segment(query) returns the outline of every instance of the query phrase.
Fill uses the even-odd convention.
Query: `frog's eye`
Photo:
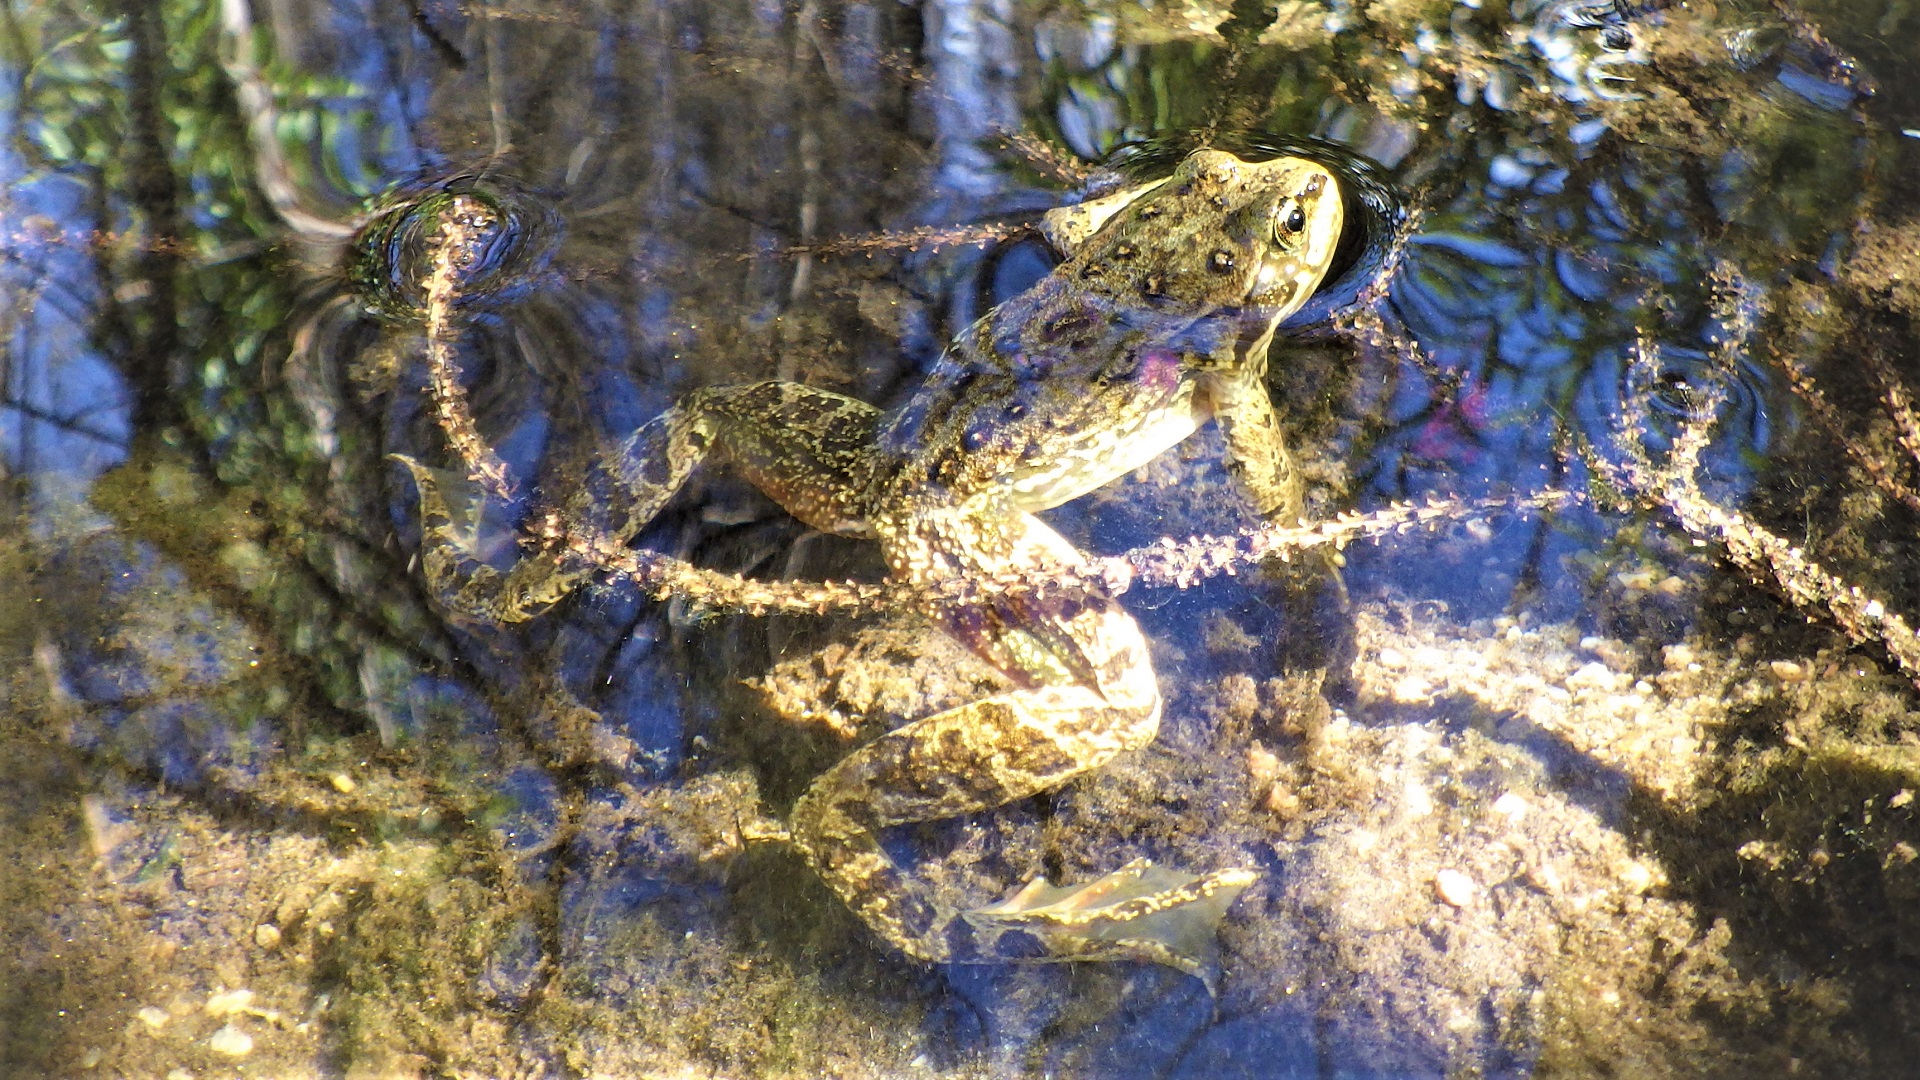
[[[1297,235],[1306,227],[1306,216],[1304,210],[1296,201],[1291,207],[1281,226],[1285,233],[1292,235]]]

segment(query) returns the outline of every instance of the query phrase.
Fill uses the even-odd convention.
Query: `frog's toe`
[[[478,485],[459,472],[432,468],[407,455],[395,453],[387,456],[407,468],[419,493],[423,529],[432,542],[448,544],[469,554],[477,547],[477,532],[482,509],[482,491]]]
[[[480,560],[479,531],[484,508],[484,495],[479,485],[460,472],[431,468],[409,456],[395,453],[388,457],[407,468],[419,493],[423,554],[430,582],[438,592],[458,588],[455,579],[466,564]]]
[[[1140,858],[1104,877],[1080,886],[1054,886],[1037,878],[1002,902],[964,913],[967,921],[980,933],[996,935],[1018,929],[1039,940],[1052,960],[1140,959],[1165,964],[1204,980],[1210,991],[1215,987],[1218,962],[1217,928],[1228,906],[1259,877],[1253,870],[1233,869],[1195,876],[1158,867]]]

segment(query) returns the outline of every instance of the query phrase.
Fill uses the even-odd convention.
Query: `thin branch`
[[[1794,358],[1775,352],[1774,359],[1787,378],[1789,386],[1806,406],[1813,417],[1842,447],[1864,471],[1872,482],[1885,493],[1897,499],[1916,512],[1920,514],[1920,492],[1894,473],[1890,463],[1883,455],[1876,453],[1849,434],[1837,409],[1831,404],[1806,370]]]
[[[507,466],[481,437],[468,406],[454,355],[459,333],[454,317],[460,279],[484,251],[487,236],[503,227],[497,213],[480,200],[464,194],[454,196],[428,227],[436,231],[432,252],[432,272],[426,284],[426,333],[430,390],[439,424],[452,447],[466,465],[469,477],[495,497],[507,502],[513,498],[514,483]]]
[[[1272,560],[1288,561],[1297,553],[1426,530],[1490,514],[1556,512],[1583,501],[1579,495],[1559,489],[1505,498],[1469,499],[1443,498],[1342,515],[1313,524],[1293,526],[1269,524],[1226,535],[1196,535],[1180,541],[1169,538],[1113,556],[1090,558],[1077,565],[1034,565],[976,577],[956,577],[915,584],[838,581],[811,582],[761,581],[700,567],[660,552],[625,547],[604,533],[566,522],[551,512],[532,530],[537,543],[580,562],[627,577],[653,599],[682,598],[704,609],[752,614],[822,614],[832,611],[872,611],[974,605],[999,597],[1062,598],[1092,594],[1116,596],[1135,588],[1188,588],[1217,575],[1234,575]]]
[[[1698,474],[1733,363],[1752,333],[1751,295],[1737,289],[1721,289],[1722,304],[1746,308],[1750,314],[1722,313],[1728,337],[1712,349],[1721,376],[1704,387],[1663,464],[1655,465],[1640,442],[1646,429],[1646,390],[1631,393],[1622,401],[1623,429],[1616,442],[1624,460],[1619,466],[1592,457],[1589,463],[1603,479],[1668,513],[1691,537],[1718,545],[1756,584],[1773,588],[1802,611],[1823,611],[1855,644],[1880,646],[1916,685],[1920,685],[1920,637],[1901,615],[1889,611],[1885,604],[1821,566],[1802,550],[1734,509],[1717,505],[1700,490]],[[1658,347],[1644,335],[1634,350],[1632,370],[1639,386],[1649,386],[1658,367]]]
[[[780,248],[777,254],[787,257],[856,255],[871,256],[880,252],[899,250],[932,251],[951,246],[984,245],[1000,242],[1029,232],[1031,227],[1024,224],[979,224],[953,227],[919,227],[902,232],[893,232],[864,236],[844,236],[813,244],[802,243]],[[744,261],[762,257],[764,252],[745,252],[734,257]]]
[[[92,428],[70,417],[52,413],[40,407],[18,399],[0,400],[0,408],[9,409],[41,423],[112,446],[124,449],[127,444],[126,438]],[[91,407],[82,412],[92,412],[97,410]]]

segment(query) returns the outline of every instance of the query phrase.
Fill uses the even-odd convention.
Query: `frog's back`
[[[1259,379],[1273,327],[1311,294],[1330,258],[1340,224],[1337,187],[1323,166],[1297,159],[1251,164],[1215,150],[1191,155],[1168,183],[1151,185],[1081,240],[1076,250],[1037,285],[996,308],[955,340],[920,389],[884,428],[880,449],[894,463],[883,501],[965,498],[1001,488],[1016,508],[1030,510],[1057,505],[1130,471],[1187,437],[1209,414],[1199,380],[1224,371]]]

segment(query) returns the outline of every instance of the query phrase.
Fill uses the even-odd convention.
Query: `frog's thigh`
[[[1092,683],[1055,681],[966,703],[903,726],[855,752],[817,780],[796,809],[796,831],[846,805],[870,829],[981,810],[1047,790],[1126,751],[1151,742],[1160,719],[1161,701],[1145,638],[1132,616],[1110,597],[1089,595],[1061,603],[1049,620],[1051,634],[1078,640],[1095,677]]]
[[[1015,591],[941,607],[934,614],[949,634],[1015,681],[1024,685],[1080,683],[1095,688],[1110,705],[1126,701],[1143,710],[1158,707],[1157,686],[1143,636],[1130,615],[1112,598],[1096,593],[1037,595]],[[1085,556],[1034,514],[1016,511],[1003,501],[984,497],[957,504],[921,505],[907,522],[883,521],[877,529],[889,564],[899,576],[912,580],[931,572],[991,579],[1030,579],[1041,583],[1063,571],[1093,578]]]
[[[955,816],[1046,791],[1126,750],[1151,741],[1159,718],[1157,691],[1112,703],[1093,687],[1057,684],[1006,693],[946,710],[900,728],[863,747],[818,778],[793,808],[790,836],[831,889],[880,936],[921,960],[967,959],[977,948],[963,944],[970,931],[956,924],[957,912],[937,906],[907,870],[893,861],[876,834],[888,826]]]
[[[792,382],[769,381],[749,385],[700,389],[635,434],[620,457],[621,481],[631,495],[636,528],[650,518],[708,454],[717,453],[733,463],[749,481],[804,522],[829,531],[860,533],[865,514],[864,496],[871,471],[879,413],[871,406],[852,398]]]
[[[968,642],[989,659],[1032,651],[1032,645],[1008,645],[1011,640],[1073,645],[1090,677],[1071,681],[1055,670],[1044,682],[1033,668],[1009,673],[1041,684],[968,703],[913,722],[858,750],[815,781],[793,808],[791,836],[832,889],[879,934],[918,958],[944,961],[968,950],[956,947],[955,912],[934,907],[904,868],[892,862],[876,835],[881,828],[975,812],[1048,790],[1154,738],[1162,705],[1145,638],[1134,619],[1111,597],[1096,594],[1008,607],[984,621],[1001,625]],[[1028,566],[1080,562],[1077,552],[1037,519],[1023,513],[998,522],[1001,537]]]
[[[866,830],[975,812],[1051,789],[1125,751],[1150,743],[1158,724],[1159,700],[1112,703],[1091,687],[1064,685],[1013,691],[958,706],[899,728],[855,752],[816,780],[795,810],[795,831],[809,833],[811,824],[841,813]]]

